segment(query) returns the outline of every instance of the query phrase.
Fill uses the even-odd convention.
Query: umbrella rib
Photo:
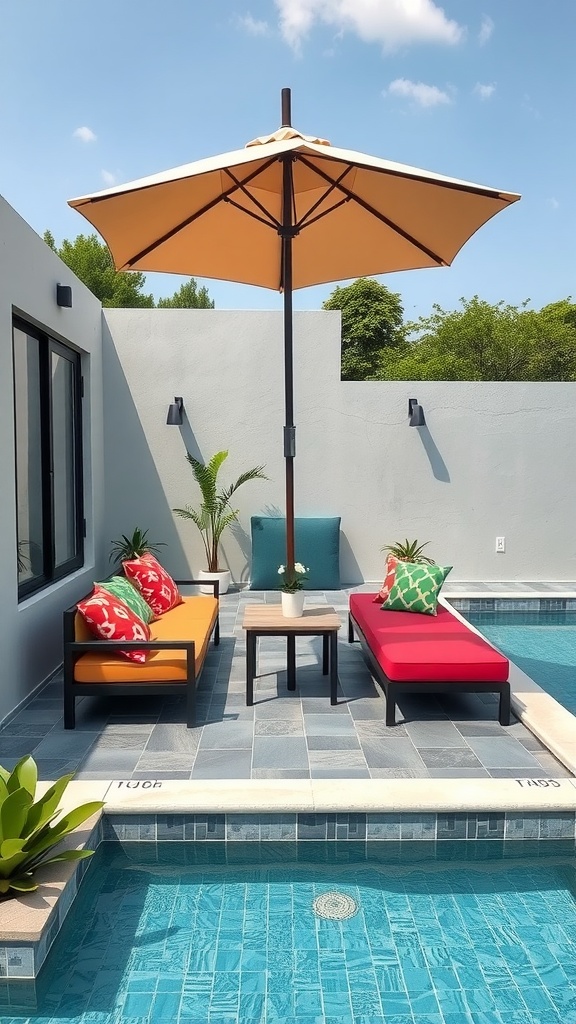
[[[436,253],[424,245],[393,221],[348,189],[341,182],[332,178],[326,173],[299,155],[298,159],[306,166],[325,180],[344,192],[346,198],[353,201],[377,219],[385,224],[419,250],[427,255],[439,265],[446,266],[446,262]],[[348,165],[350,170],[352,165]]]
[[[248,209],[227,196],[223,201],[233,206],[241,212],[249,216],[268,227],[275,228],[278,232],[280,229],[280,224],[274,220],[274,218],[267,219]],[[264,207],[262,207],[265,213],[267,213]]]
[[[321,214],[317,217],[310,219],[315,210],[319,207],[338,186],[351,169],[350,164],[335,181],[331,185],[328,189],[312,206],[303,216],[299,222],[296,217],[294,219],[297,227],[300,228],[315,222],[320,217],[325,215]],[[330,208],[326,213],[338,208],[346,199],[340,201]]]
[[[226,172],[236,184],[237,188],[264,214],[264,219],[259,217],[239,204],[230,199],[229,195],[224,197],[224,200],[231,203],[240,210],[273,227],[278,231],[281,226],[280,221],[273,217],[273,216],[259,200],[248,191],[243,182],[237,180],[227,167]]]
[[[225,169],[235,184],[217,196],[203,207],[178,224],[145,248],[126,261],[120,269],[129,268],[156,249],[183,229],[201,217],[227,198],[238,188],[242,188],[275,163],[278,158],[272,157],[241,181],[236,181],[226,167]]]

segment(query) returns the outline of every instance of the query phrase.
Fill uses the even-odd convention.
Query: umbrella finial
[[[281,127],[291,127],[291,92],[290,88],[283,88],[281,94],[281,100],[282,114]]]

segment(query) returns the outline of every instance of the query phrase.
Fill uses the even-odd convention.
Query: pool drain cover
[[[333,891],[324,893],[317,897],[313,902],[313,910],[316,916],[324,919],[339,920],[343,920],[352,917],[357,913],[359,908],[357,903],[354,899],[347,895],[342,893]]]

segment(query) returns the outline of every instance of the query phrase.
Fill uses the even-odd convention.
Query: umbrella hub
[[[307,135],[290,126],[283,126],[273,133],[269,135],[257,138],[247,143],[245,148],[277,142],[284,142],[296,139],[317,145],[322,145],[329,146],[332,144],[328,140],[322,139],[315,136]]]

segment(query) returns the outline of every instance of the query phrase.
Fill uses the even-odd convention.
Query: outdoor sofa
[[[186,722],[188,729],[194,725],[196,687],[203,668],[211,636],[216,647],[219,643],[219,581],[175,580],[177,586],[199,585],[213,587],[214,595],[183,596],[181,603],[150,624],[151,639],[131,641],[95,639],[75,604],[64,612],[64,728],[75,728],[75,701],[77,697],[111,695],[128,696],[186,694]],[[151,651],[143,665],[128,660],[119,652],[124,650]]]
[[[357,634],[366,661],[373,675],[384,690],[386,698],[386,726],[395,725],[395,702],[403,693],[493,692],[499,694],[499,721],[503,726],[510,723],[509,661],[444,605],[438,603],[436,616],[405,611],[382,610],[380,603],[375,603],[375,594],[357,593],[350,596],[348,641],[352,644]]]

